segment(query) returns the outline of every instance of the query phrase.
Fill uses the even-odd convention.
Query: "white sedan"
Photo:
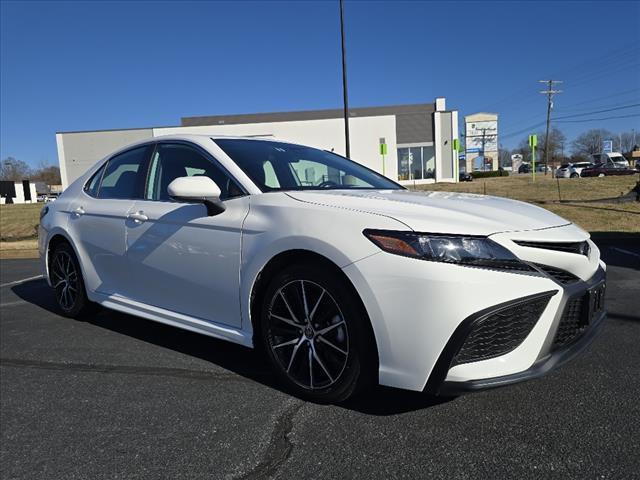
[[[556,177],[561,178],[580,178],[580,175],[583,169],[594,165],[590,162],[577,162],[575,163],[570,163],[562,164],[556,171]]]
[[[590,342],[604,319],[605,266],[587,232],[550,212],[530,204],[487,196],[439,192],[415,193],[362,166],[333,153],[304,146],[270,140],[200,136],[170,136],[134,144],[103,159],[69,187],[56,202],[43,208],[38,238],[43,268],[63,314],[70,317],[89,316],[95,304],[250,347],[262,347],[282,382],[294,394],[320,403],[342,401],[372,383],[449,396],[537,377],[571,357]]]

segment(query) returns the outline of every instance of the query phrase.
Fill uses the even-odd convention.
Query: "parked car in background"
[[[321,402],[340,402],[370,384],[448,395],[506,385],[537,377],[568,360],[587,346],[604,322],[605,267],[597,247],[583,229],[538,206],[504,198],[447,192],[411,192],[376,172],[331,152],[274,140],[183,135],[159,137],[130,145],[101,160],[64,191],[56,203],[43,207],[39,229],[39,246],[43,271],[64,316],[85,317],[95,304],[250,347],[260,347],[283,384],[299,397]]]
[[[518,173],[522,174],[526,174],[531,172],[531,168],[530,164],[526,163],[524,163],[519,167],[518,172]]]
[[[582,169],[580,176],[583,177],[600,177],[618,175],[632,175],[638,173],[638,171],[634,169],[620,166],[616,164],[609,164],[599,163],[592,166]]]
[[[590,162],[577,162],[575,163],[566,163],[561,165],[556,171],[555,175],[559,178],[579,178],[581,171],[585,168],[594,165]]]
[[[469,182],[473,181],[473,178],[471,174],[464,172],[460,172],[459,175],[459,181],[462,182]]]

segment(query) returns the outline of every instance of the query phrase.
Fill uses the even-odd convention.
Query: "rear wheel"
[[[571,173],[570,178],[579,178],[579,174],[574,172],[575,173]]]
[[[605,177],[605,173],[600,173],[599,172],[598,177]]]
[[[80,318],[94,311],[95,304],[89,301],[87,297],[80,266],[74,251],[68,243],[60,243],[54,250],[51,255],[49,266],[49,275],[55,294],[56,301],[63,315],[72,318]]]
[[[313,265],[299,265],[285,270],[274,277],[265,291],[261,314],[261,333],[264,348],[278,376],[288,389],[300,397],[322,403],[343,401],[371,382],[375,372],[375,361],[371,355],[372,347],[367,328],[367,318],[358,301],[350,294],[351,290],[344,280],[337,275],[329,273],[325,267]]]

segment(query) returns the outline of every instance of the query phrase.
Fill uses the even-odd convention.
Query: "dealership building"
[[[458,138],[458,111],[447,110],[445,98],[437,98],[434,103],[361,108],[351,109],[349,118],[351,159],[403,184],[416,184],[436,182],[454,182],[458,180],[457,152],[453,150],[454,140]],[[303,144],[345,155],[344,117],[342,108],[307,111],[184,117],[179,126],[56,133],[56,138],[62,181],[64,189],[96,162],[110,153],[131,143],[166,135],[185,134],[201,134],[221,136],[242,136],[275,139]]]

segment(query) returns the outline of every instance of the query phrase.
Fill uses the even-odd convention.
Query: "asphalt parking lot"
[[[543,379],[441,402],[420,394],[380,387],[345,405],[321,406],[303,402],[280,391],[265,362],[251,350],[104,309],[86,323],[59,317],[51,294],[40,277],[37,260],[8,260],[0,262],[0,345],[1,415],[0,475],[1,479],[175,478],[254,479],[261,478],[581,478],[640,478],[638,463],[640,455],[640,241],[601,243],[602,253],[609,265],[607,298],[609,317],[601,334],[584,354]]]

